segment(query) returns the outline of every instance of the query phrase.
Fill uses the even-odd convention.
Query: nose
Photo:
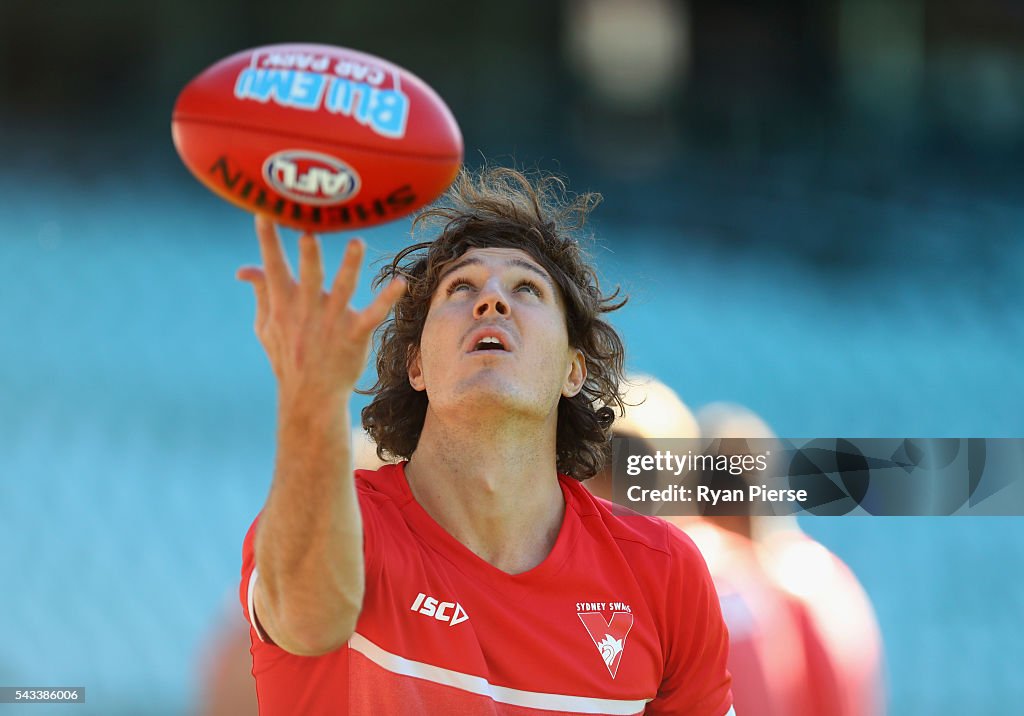
[[[496,286],[494,281],[489,281],[485,286],[478,296],[474,309],[474,314],[476,318],[482,318],[492,315],[507,317],[510,312],[510,304],[505,298],[498,287]]]

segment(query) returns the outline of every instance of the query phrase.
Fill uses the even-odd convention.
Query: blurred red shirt
[[[882,716],[885,712],[885,693],[882,640],[872,605],[856,577],[845,564],[825,547],[797,529],[775,533],[763,541],[764,564],[773,579],[787,594],[802,635],[807,662],[807,675],[813,713],[828,716]]]
[[[740,716],[826,716],[826,711],[813,711],[809,688],[809,677],[800,621],[792,609],[790,597],[761,566],[756,545],[747,538],[703,520],[692,520],[680,524],[703,553],[718,592],[723,616],[730,634],[729,670],[733,677],[733,694],[736,713]]]

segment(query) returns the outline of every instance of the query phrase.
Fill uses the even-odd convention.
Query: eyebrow
[[[514,266],[522,268],[535,274],[542,279],[551,290],[555,292],[555,287],[553,282],[549,275],[535,264],[522,258],[517,257],[513,257],[503,262],[507,266]],[[446,270],[438,279],[438,285],[444,282],[447,277],[453,273],[467,266],[474,265],[481,265],[485,262],[478,258],[469,257],[458,261]]]

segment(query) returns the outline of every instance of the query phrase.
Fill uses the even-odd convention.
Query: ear
[[[562,391],[562,396],[569,398],[575,397],[581,390],[585,382],[587,375],[586,361],[583,352],[577,349],[570,349],[570,361],[567,376],[563,384]]]
[[[412,388],[417,391],[425,391],[425,385],[423,375],[420,349],[417,347],[412,350],[412,354],[408,362],[407,369],[408,379]]]

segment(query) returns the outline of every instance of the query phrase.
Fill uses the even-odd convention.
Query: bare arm
[[[366,364],[372,333],[404,291],[404,281],[392,281],[363,312],[349,307],[364,250],[362,242],[351,240],[330,292],[323,291],[324,274],[319,244],[309,233],[300,238],[299,281],[294,280],[274,225],[267,219],[257,218],[256,225],[264,268],[241,268],[237,277],[252,284],[257,298],[256,333],[265,349],[278,382],[278,443],[273,482],[256,531],[255,552],[258,577],[254,595],[255,609],[264,630],[281,648],[298,655],[318,655],[340,647],[352,634],[362,605],[364,582],[361,518],[352,473],[349,402],[354,386]]]

